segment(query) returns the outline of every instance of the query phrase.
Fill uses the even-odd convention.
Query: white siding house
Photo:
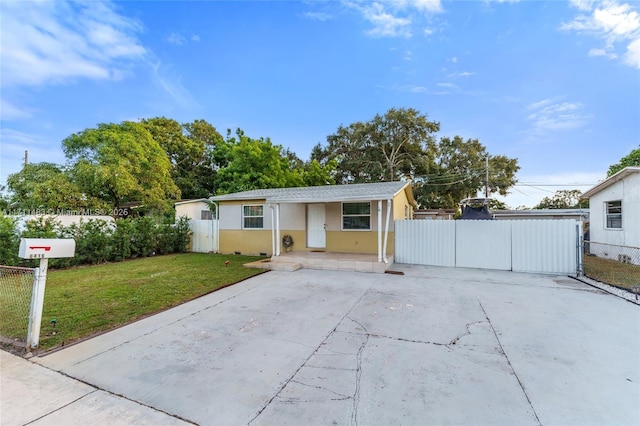
[[[590,205],[590,233],[589,240],[593,242],[617,246],[640,247],[640,167],[626,167],[597,185],[583,194],[582,198],[589,199]],[[610,249],[606,257],[615,257]],[[592,253],[596,247],[592,247]]]

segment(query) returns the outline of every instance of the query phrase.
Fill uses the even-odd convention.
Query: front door
[[[307,204],[307,246],[311,248],[326,248],[325,222],[325,204]]]

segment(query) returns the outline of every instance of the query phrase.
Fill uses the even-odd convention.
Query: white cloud
[[[192,34],[191,39],[191,41],[198,42],[200,41],[200,36],[196,34]]]
[[[532,132],[537,135],[544,134],[549,132],[564,131],[581,128],[587,125],[591,116],[583,112],[584,108],[581,103],[561,102],[554,99],[546,99],[532,104],[526,108],[530,111],[527,118],[532,124],[533,127]]]
[[[174,32],[171,32],[166,38],[165,36],[165,41],[175,45],[180,46],[184,45],[186,41],[185,37],[178,33]]]
[[[190,109],[198,107],[199,105],[184,86],[179,75],[174,75],[171,66],[164,66],[160,60],[156,63],[151,65],[153,78],[156,84],[162,88],[180,107]]]
[[[121,77],[128,62],[142,60],[148,52],[136,38],[136,33],[141,32],[141,25],[136,21],[118,14],[111,3],[96,2],[74,3],[62,1],[50,2],[0,2],[0,11],[3,15],[2,38],[0,57],[3,87],[24,86],[65,83],[76,78],[103,79],[117,79]]]
[[[443,8],[440,0],[386,0],[370,2],[366,1],[353,1],[343,0],[343,4],[350,8],[357,10],[365,20],[372,24],[372,28],[365,33],[373,37],[397,37],[410,38],[418,28],[413,28],[420,25],[421,18],[424,16],[442,12]],[[428,36],[432,34],[435,30],[429,26],[419,31]]]
[[[302,15],[307,19],[312,20],[323,22],[332,19],[332,17],[330,14],[322,12],[307,12]]]
[[[409,27],[411,23],[411,19],[398,17],[386,11],[384,7],[379,3],[373,3],[369,6],[366,6],[363,11],[364,18],[373,24],[373,28],[367,32],[367,34],[376,37],[411,37],[412,33]]]
[[[614,59],[620,56],[617,51],[621,49],[621,45],[626,45],[625,63],[640,69],[640,60],[637,55],[638,43],[640,43],[640,15],[633,4],[614,1],[606,1],[602,3],[598,3],[587,1],[573,1],[572,4],[584,13],[580,14],[571,21],[562,24],[560,29],[566,31],[574,31],[580,34],[587,34],[603,40],[604,46],[590,49],[588,54],[592,57],[601,56]]]
[[[593,48],[589,50],[588,55],[590,57],[604,56],[610,59],[614,59],[618,56],[616,54],[612,52],[608,52],[607,50],[600,48]]]
[[[640,39],[636,39],[627,46],[627,51],[625,54],[625,62],[630,65],[640,70]]]
[[[32,114],[30,110],[21,107],[16,105],[9,101],[4,98],[0,98],[0,121],[8,121],[21,120],[31,118]]]

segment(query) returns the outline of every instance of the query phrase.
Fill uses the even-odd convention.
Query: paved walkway
[[[569,278],[505,272],[395,265],[404,275],[327,271],[269,272],[165,312],[30,362],[1,353],[0,418],[1,425],[45,424],[56,425],[200,424],[205,425],[422,425],[427,424],[640,425],[640,307]]]

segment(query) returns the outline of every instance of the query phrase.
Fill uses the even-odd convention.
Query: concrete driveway
[[[640,425],[640,307],[571,279],[561,277],[493,271],[394,265],[403,275],[304,270],[293,272],[268,272],[189,303],[36,360],[48,374],[59,371],[98,392],[120,400],[124,407],[111,416],[98,416],[90,403],[83,410],[71,403],[34,418],[37,424],[129,424],[128,407],[135,405],[149,416],[148,423],[170,422],[209,425],[483,425],[487,424],[528,425]]]

